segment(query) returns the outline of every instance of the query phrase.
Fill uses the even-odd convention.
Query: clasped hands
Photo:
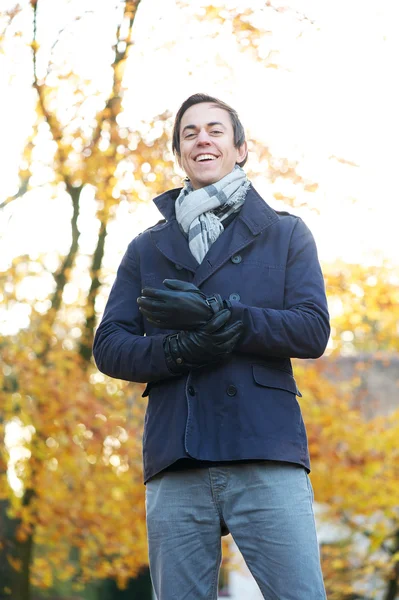
[[[164,283],[166,290],[146,287],[142,290],[142,294],[137,300],[140,312],[151,323],[162,329],[173,329],[179,332],[165,337],[164,345],[165,357],[170,370],[175,373],[181,373],[222,359],[232,352],[240,337],[243,329],[243,323],[239,321],[227,326],[231,313],[231,304],[218,294],[207,296],[193,284],[179,280],[165,279]]]

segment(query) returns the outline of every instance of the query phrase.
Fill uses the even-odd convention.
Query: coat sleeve
[[[235,352],[255,354],[261,357],[298,358],[319,358],[324,352],[329,339],[330,327],[324,280],[318,258],[316,246],[312,233],[301,219],[297,218],[297,222],[292,232],[287,260],[284,294],[284,310],[253,307],[232,300],[232,320],[242,320],[244,324],[244,332]]]
[[[95,334],[93,346],[93,355],[98,369],[105,374],[115,378],[136,382],[145,383],[153,382],[161,379],[173,377],[166,364],[163,347],[164,333],[149,336],[145,336],[143,320],[137,304],[137,298],[141,293],[141,279],[139,261],[135,248],[135,240],[133,240],[127,250],[118,269],[116,279],[111,290],[102,319]]]

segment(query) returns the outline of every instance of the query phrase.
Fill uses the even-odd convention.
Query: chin
[[[197,180],[199,186],[201,187],[205,187],[208,185],[214,184],[222,178],[222,176],[218,175],[214,175],[207,177],[200,180]]]

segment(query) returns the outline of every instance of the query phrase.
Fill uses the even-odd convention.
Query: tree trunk
[[[21,562],[21,570],[19,571],[12,570],[11,597],[14,600],[31,600],[30,569],[33,544],[33,536],[31,535],[23,542],[15,542],[15,555]]]
[[[399,590],[399,563],[396,563],[395,569],[394,571],[395,577],[389,581],[389,583],[383,600],[394,600],[397,598]]]
[[[117,586],[115,581],[111,580],[106,580],[100,584],[101,591],[100,600],[152,600],[152,584],[148,568],[144,568],[134,579],[130,579],[126,589],[120,590]]]
[[[399,561],[396,561],[393,571],[393,578],[389,581],[385,596],[383,600],[394,600],[397,598],[399,590]],[[392,553],[395,554],[399,551],[399,530],[396,531],[394,551],[393,549]]]
[[[1,538],[2,546],[0,553],[0,600],[30,600],[31,596],[30,581],[30,569],[33,541],[31,534],[23,543],[16,540],[16,534],[19,522],[15,519],[10,519],[6,513],[8,506],[8,501],[2,501],[0,505]],[[20,561],[21,567],[19,571],[15,570],[9,562],[8,557],[15,559]]]
[[[0,533],[1,537],[0,540],[1,544],[0,549],[0,600],[10,600],[10,595],[9,590],[11,590],[12,576],[12,569],[7,559],[8,549],[8,541],[13,538],[10,530],[11,528],[11,523],[6,514],[8,506],[8,500],[0,500]]]

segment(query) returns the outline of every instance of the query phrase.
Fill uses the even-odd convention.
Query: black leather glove
[[[217,294],[207,296],[193,284],[179,280],[165,279],[163,283],[169,290],[163,290],[152,288],[144,288],[141,295],[137,300],[141,312],[146,319],[160,328],[182,330],[193,330],[204,325],[216,314],[225,309],[230,307],[230,303]]]
[[[195,331],[183,331],[165,337],[164,344],[165,357],[168,367],[172,373],[179,374],[187,372],[191,369],[200,367],[210,363],[218,362],[232,352],[240,337],[243,329],[243,323],[238,321],[229,326],[225,326],[231,315],[230,310],[222,310],[217,314],[203,327]]]

